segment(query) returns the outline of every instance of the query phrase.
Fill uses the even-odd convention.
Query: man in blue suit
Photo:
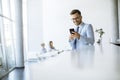
[[[92,45],[94,44],[94,35],[93,28],[91,24],[87,24],[82,21],[82,17],[81,12],[77,9],[73,9],[75,10],[72,10],[70,14],[73,22],[75,25],[74,32],[71,33],[69,37],[69,42],[73,50],[75,49],[78,50],[81,46]]]

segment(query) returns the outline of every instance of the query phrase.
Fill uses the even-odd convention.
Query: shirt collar
[[[84,25],[84,22],[82,22],[77,26],[80,27]]]
[[[84,22],[81,22],[78,26],[77,25],[75,29],[77,29],[77,27],[82,28],[84,24]]]

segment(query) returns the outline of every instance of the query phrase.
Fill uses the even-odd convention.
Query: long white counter
[[[30,72],[31,80],[120,80],[120,47],[110,44],[108,45],[98,45],[94,46],[84,47],[77,52],[75,51],[65,51],[58,55],[54,57],[49,58],[43,61],[38,61],[40,62],[32,64],[28,67],[30,68]]]

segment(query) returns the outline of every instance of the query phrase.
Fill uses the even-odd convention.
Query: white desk
[[[97,45],[94,47],[86,47],[82,49],[78,52],[65,51],[62,53],[54,57],[53,57],[41,62],[33,64],[30,65],[30,72],[31,80],[120,80],[120,47],[111,44],[109,45]]]

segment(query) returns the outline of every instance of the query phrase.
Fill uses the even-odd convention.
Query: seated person
[[[53,44],[53,41],[49,41],[49,51],[56,51],[56,50]]]
[[[46,53],[47,51],[47,49],[45,47],[45,43],[41,43],[41,49],[40,53]]]

